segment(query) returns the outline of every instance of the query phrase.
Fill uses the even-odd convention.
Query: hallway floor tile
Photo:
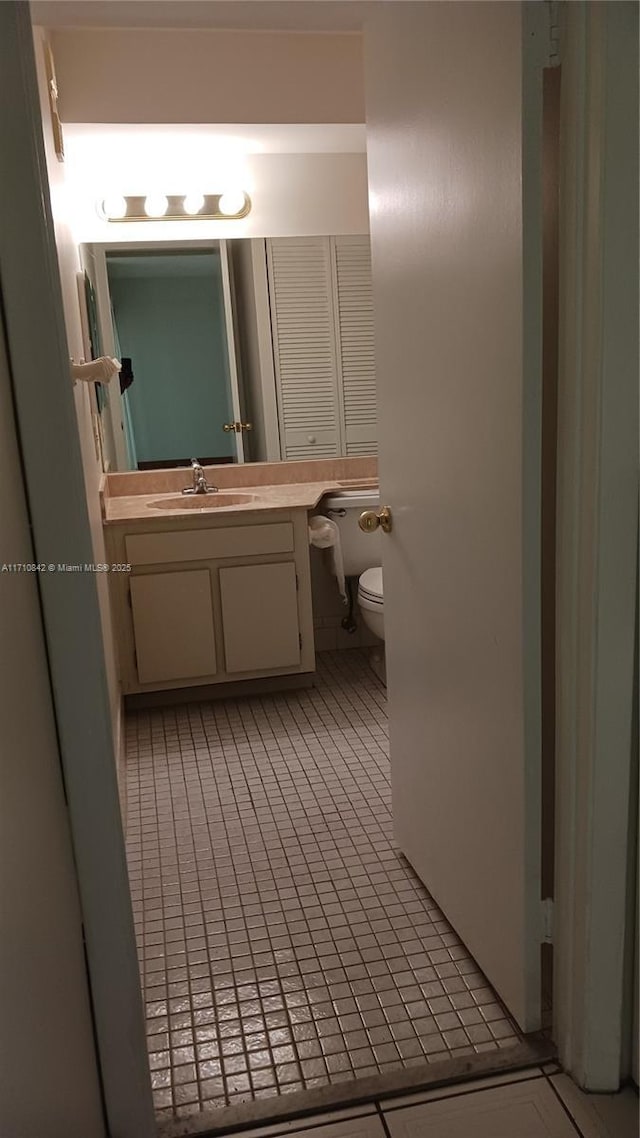
[[[398,1138],[515,1138],[583,1138],[637,1138],[639,1125],[638,1094],[633,1088],[627,1088],[614,1095],[585,1094],[564,1074],[546,1077],[540,1067],[525,1071],[446,1087],[412,1096],[412,1103],[388,1098],[350,1111],[328,1112],[309,1116],[302,1121],[242,1131],[241,1138]]]

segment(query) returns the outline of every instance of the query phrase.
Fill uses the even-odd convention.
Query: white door
[[[523,1029],[539,1027],[540,809],[538,591],[538,405],[524,378],[521,147],[521,7],[517,3],[388,5],[367,24],[365,40],[368,148],[379,417],[381,500],[393,510],[393,533],[383,536],[384,595],[395,833],[399,845]]]
[[[271,238],[267,242],[269,294],[280,434],[283,458],[298,459],[375,454],[377,449],[371,263],[369,235],[354,235]]]
[[[340,395],[332,279],[332,262],[329,238],[309,236],[268,239],[267,254],[274,360],[283,458],[294,460],[335,457],[343,453]]]
[[[226,336],[227,342],[229,389],[235,430],[232,433],[236,450],[236,462],[241,463],[246,462],[244,432],[253,428],[245,421],[243,402],[241,395],[239,377],[239,368],[234,315],[234,302],[233,283],[227,241],[221,240],[220,245],[221,266]]]

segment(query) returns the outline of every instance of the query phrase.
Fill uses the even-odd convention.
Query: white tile
[[[446,1138],[576,1138],[575,1129],[546,1079],[542,1077],[518,1084],[511,1084],[394,1111],[385,1111],[385,1119],[391,1138]]]
[[[514,1029],[490,988],[418,879],[398,854],[393,838],[385,690],[369,667],[366,651],[330,651],[319,656],[316,687],[261,696],[160,707],[130,715],[127,722],[128,854],[136,934],[143,975],[149,1039],[157,1081],[158,1109],[179,1113],[253,1100],[258,1121],[261,1101],[346,1081],[410,1068],[417,1081],[444,1059],[503,1045]],[[193,1094],[193,1041],[197,1046],[199,1102],[184,1097]],[[427,1001],[446,991],[454,994],[432,1015]],[[336,641],[337,626],[328,619],[319,631]],[[370,998],[361,1010],[355,1002],[364,995]]]
[[[482,1078],[466,1080],[462,1082],[429,1090],[420,1091],[410,1094],[382,1100],[380,1104],[384,1112],[403,1107],[474,1092],[478,1090],[485,1090],[493,1087],[540,1078],[541,1068],[535,1067],[530,1069],[513,1072],[506,1072]]]
[[[374,1108],[360,1107],[314,1115],[301,1121],[300,1119],[241,1132],[243,1138],[279,1138],[286,1135],[286,1138],[385,1138],[380,1120]]]
[[[291,1138],[386,1138],[380,1119],[375,1116],[368,1116],[364,1118],[307,1128],[293,1132]]]
[[[569,1112],[582,1132],[584,1138],[637,1138],[640,1131],[639,1102],[637,1093],[629,1087],[616,1094],[586,1094],[565,1074],[551,1076],[551,1082],[565,1104]]]

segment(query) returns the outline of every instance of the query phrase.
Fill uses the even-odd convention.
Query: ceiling
[[[318,32],[361,32],[365,19],[385,0],[31,0],[32,22],[50,28],[66,27],[195,28],[208,28]],[[399,0],[386,0],[388,5]]]
[[[112,153],[114,161],[123,161],[125,155],[129,154],[129,162],[134,160],[136,151],[142,143],[148,148],[156,142],[158,147],[171,148],[199,147],[203,153],[213,151],[230,155],[255,154],[366,153],[366,129],[364,124],[217,124],[213,125],[199,124],[82,124],[70,123],[63,126],[70,160],[79,155],[86,162],[93,151],[95,161],[104,161],[105,155]]]

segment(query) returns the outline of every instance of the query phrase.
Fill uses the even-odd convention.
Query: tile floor
[[[244,1131],[241,1138],[322,1138],[483,1138],[637,1138],[639,1130],[638,1094],[630,1087],[615,1095],[588,1095],[583,1093],[554,1065],[463,1083],[401,1098],[383,1100],[362,1107],[310,1116],[305,1120]]]
[[[320,654],[316,687],[276,695],[173,706],[131,713],[127,721],[127,849],[146,1015],[154,1101],[159,1118],[170,1119],[465,1055],[509,1047],[519,1042],[516,1029],[476,965],[393,842],[385,693],[361,650]]]

